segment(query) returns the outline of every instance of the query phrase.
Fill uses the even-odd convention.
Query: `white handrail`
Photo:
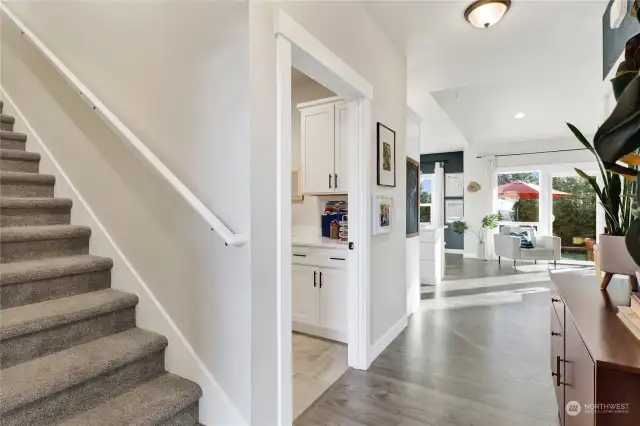
[[[0,10],[6,14],[10,21],[14,23],[25,37],[38,49],[70,84],[77,89],[82,98],[93,108],[104,121],[120,134],[122,138],[126,141],[184,198],[220,237],[224,240],[226,245],[233,246],[242,246],[248,242],[248,236],[243,234],[235,234],[188,189],[147,147],[143,142],[110,111],[60,60],[53,52],[12,13],[4,3],[0,3]]]

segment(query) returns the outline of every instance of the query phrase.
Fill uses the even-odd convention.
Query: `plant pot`
[[[477,257],[478,259],[485,260],[485,243],[483,242],[479,242],[477,248]]]
[[[601,270],[607,273],[634,276],[636,271],[640,269],[628,252],[626,245],[624,236],[614,236],[602,234],[599,239],[599,250],[598,255]]]

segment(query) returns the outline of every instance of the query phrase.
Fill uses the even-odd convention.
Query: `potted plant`
[[[640,265],[640,182],[636,181],[636,189],[635,198],[632,207],[633,218],[626,235],[625,240],[628,251],[631,257],[632,257],[636,264]],[[636,272],[636,281],[640,276],[640,267]],[[638,289],[637,280],[634,284],[634,291]],[[638,180],[640,180],[639,176]]]
[[[492,214],[486,215],[482,218],[480,230],[477,232],[469,228],[468,224],[463,220],[459,220],[452,223],[451,226],[452,230],[456,233],[462,235],[468,230],[478,237],[477,257],[480,259],[485,260],[485,245],[486,229],[497,229],[498,223],[501,218],[499,213]]]

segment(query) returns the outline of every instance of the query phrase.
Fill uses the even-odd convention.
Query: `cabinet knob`
[[[551,298],[551,301],[554,303],[559,303],[560,301],[560,299],[555,298]]]
[[[561,333],[556,332],[552,331],[551,334],[553,336],[561,336]]]

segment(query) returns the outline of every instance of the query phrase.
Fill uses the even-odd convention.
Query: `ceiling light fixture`
[[[492,26],[499,22],[507,12],[511,5],[511,0],[477,0],[468,6],[464,13],[465,19],[474,26],[478,28],[487,28]]]
[[[525,114],[523,112],[519,112],[515,114],[514,118],[519,119],[521,119],[525,117]]]

